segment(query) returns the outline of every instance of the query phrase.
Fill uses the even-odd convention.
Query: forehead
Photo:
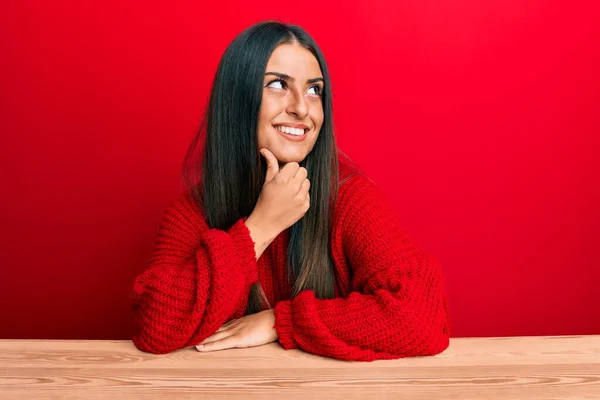
[[[267,63],[267,71],[284,73],[292,77],[304,80],[322,76],[318,61],[308,49],[297,44],[281,44],[273,52]]]

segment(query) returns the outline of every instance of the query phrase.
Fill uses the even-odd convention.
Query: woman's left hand
[[[236,319],[228,322],[222,326],[212,335],[196,346],[197,350],[202,352],[227,349],[232,348],[244,348],[258,346],[276,341],[278,337],[277,333],[274,327],[275,323],[275,318],[274,311],[270,309]]]

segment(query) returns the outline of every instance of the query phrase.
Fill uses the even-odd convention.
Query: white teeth
[[[300,136],[304,134],[306,130],[302,129],[294,128],[283,126],[276,126],[276,129],[289,134]]]

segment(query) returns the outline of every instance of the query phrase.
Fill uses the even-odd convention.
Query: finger
[[[258,150],[262,156],[266,159],[267,165],[267,170],[266,175],[265,184],[271,181],[274,177],[279,171],[279,165],[278,161],[271,151],[265,148]]]
[[[296,179],[300,182],[307,178],[308,174],[307,169],[303,167],[300,167],[294,176],[294,179]]]
[[[289,162],[280,170],[279,174],[284,180],[288,180],[292,178],[293,178],[300,168],[299,163],[295,162]]]
[[[198,351],[203,352],[227,349],[236,347],[238,343],[238,338],[234,334],[223,339],[219,340],[206,344],[202,347],[198,346],[196,347]]]
[[[307,179],[305,179],[302,183],[298,192],[298,195],[301,196],[308,195],[310,187],[310,181]]]
[[[219,332],[223,330],[229,329],[235,326],[239,323],[239,319],[233,319],[221,326],[216,332]]]
[[[207,338],[198,345],[205,345],[216,341],[221,340],[234,334],[234,332],[229,330],[223,330],[225,331],[220,331],[215,333]]]
[[[296,193],[299,193],[302,189],[302,185],[303,183],[306,179],[308,174],[306,168],[302,167],[300,167],[292,179],[293,179],[296,188]]]

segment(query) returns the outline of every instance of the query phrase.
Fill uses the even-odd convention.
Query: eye
[[[283,89],[285,85],[285,83],[284,81],[280,79],[277,79],[270,82],[265,86],[278,89]],[[276,84],[277,84],[281,87],[274,86],[272,86]]]
[[[314,90],[314,93],[308,93],[310,94],[314,94],[320,96],[321,94],[321,87],[318,85],[313,85],[307,90]]]

